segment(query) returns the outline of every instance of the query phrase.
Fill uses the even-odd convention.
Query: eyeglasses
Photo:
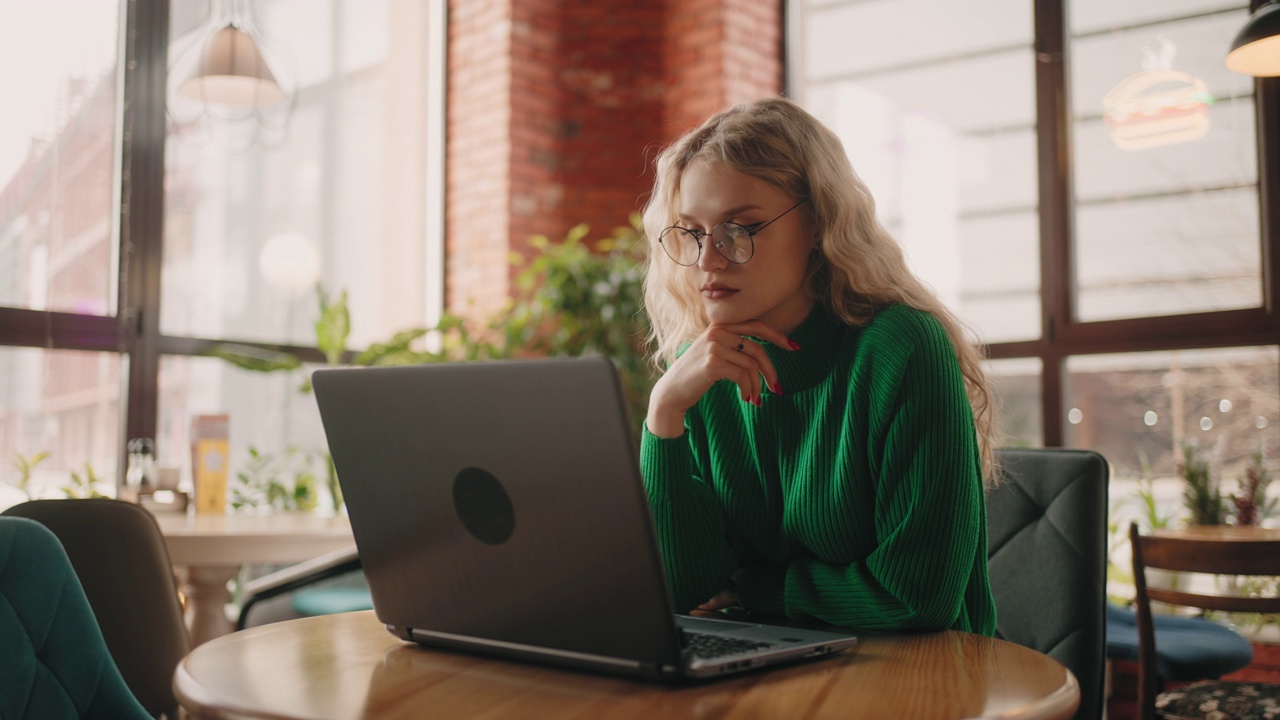
[[[764,229],[806,202],[806,197],[770,221],[746,226],[731,222],[720,223],[711,229],[710,236],[712,245],[722,257],[734,264],[744,264],[752,258],[754,253],[754,236]],[[659,242],[668,256],[679,265],[691,266],[697,263],[703,246],[703,240],[709,233],[673,225],[664,230],[659,237]]]

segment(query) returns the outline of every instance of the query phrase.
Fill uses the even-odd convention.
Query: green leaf
[[[252,346],[233,344],[218,344],[206,351],[206,355],[222,359],[243,369],[261,372],[270,372],[295,369],[301,366],[301,360],[292,353],[272,351]]]
[[[320,309],[320,318],[315,325],[317,348],[325,355],[327,363],[331,366],[338,365],[345,350],[350,331],[350,316],[348,308],[348,293],[344,290],[340,293],[336,301],[331,302],[322,288],[318,286],[317,291]]]
[[[571,245],[579,243],[589,233],[589,226],[584,223],[580,223],[569,230],[565,240],[565,245]]]
[[[367,348],[354,359],[353,364],[365,366],[388,363],[378,362],[387,356],[403,354],[409,351],[409,344],[431,332],[431,328],[418,327],[397,332],[392,338],[383,343],[374,343]]]

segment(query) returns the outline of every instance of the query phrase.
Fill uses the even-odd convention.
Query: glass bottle
[[[136,438],[129,441],[127,445],[127,466],[125,478],[126,485],[138,489],[149,489],[153,486],[152,477],[155,464],[154,441],[150,438]]]

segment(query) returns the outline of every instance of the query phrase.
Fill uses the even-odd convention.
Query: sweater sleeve
[[[642,435],[640,457],[641,471],[650,503],[657,537],[663,557],[676,612],[685,613],[708,600],[726,586],[738,563],[727,539],[724,514],[721,502],[712,488],[702,479],[690,442],[691,430],[677,438],[667,439],[655,437],[645,428]]]
[[[754,611],[820,620],[841,625],[871,629],[941,629],[966,626],[965,595],[978,546],[984,536],[983,491],[973,418],[954,351],[944,330],[933,318],[920,312],[889,310],[867,328],[854,363],[851,402],[865,407],[866,437],[853,443],[860,448],[863,441],[874,489],[875,547],[866,557],[846,566],[836,566],[805,556],[778,567],[753,566],[745,569],[738,590],[745,606]]]

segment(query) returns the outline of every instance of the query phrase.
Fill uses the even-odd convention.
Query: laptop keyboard
[[[706,659],[714,659],[749,653],[774,647],[773,644],[725,636],[684,631],[683,635],[684,641],[684,651],[687,656]]]

